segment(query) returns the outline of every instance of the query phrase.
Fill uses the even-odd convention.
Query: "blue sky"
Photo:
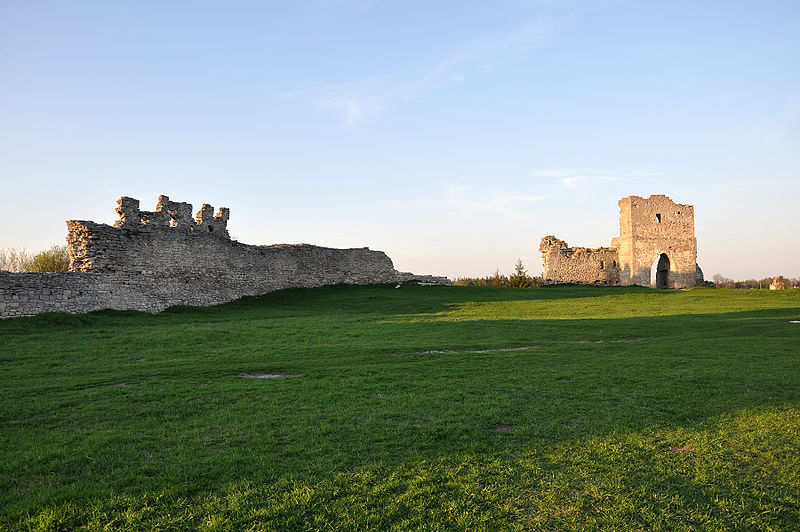
[[[800,1],[589,1],[395,2],[330,0],[286,2],[0,1],[0,247],[40,249],[63,241],[67,218],[113,223],[115,200],[124,194],[140,199],[144,209],[153,209],[159,193],[198,207],[204,202],[231,207],[230,231],[239,241],[256,244],[304,242],[335,247],[369,247],[386,251],[400,270],[456,276],[509,272],[518,256],[533,274],[542,271],[539,238],[552,233],[573,245],[604,246],[619,232],[617,200],[628,195],[668,194],[676,202],[694,204],[700,263],[706,274],[740,278],[778,274],[800,276]]]

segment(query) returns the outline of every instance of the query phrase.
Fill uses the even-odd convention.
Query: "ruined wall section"
[[[335,249],[304,244],[290,245],[253,246],[231,241],[227,231],[228,209],[221,209],[215,216],[211,205],[203,205],[195,220],[191,216],[191,205],[172,201],[161,195],[156,212],[140,211],[138,199],[123,197],[118,202],[119,221],[113,226],[88,221],[68,220],[68,244],[72,271],[53,274],[21,274],[0,272],[0,317],[14,317],[56,311],[76,313],[102,309],[135,310],[158,312],[174,305],[208,306],[286,288],[347,284],[366,284],[416,281],[448,285],[448,280],[442,277],[420,276],[396,271],[386,253],[365,248]]]
[[[104,308],[100,302],[95,275],[72,272],[42,273],[15,273],[0,271],[0,318],[8,318],[33,315],[44,312],[61,312],[78,313],[87,312]]]
[[[544,273],[543,277],[547,283],[564,283],[617,285],[620,281],[619,276],[620,272],[617,251],[610,248],[601,248],[593,249],[581,247],[569,247],[566,242],[558,239],[553,235],[544,237],[541,241],[539,249],[543,254],[544,266]]]
[[[213,233],[201,232],[190,235],[169,227],[131,230],[83,221],[70,221],[70,235],[80,234],[84,237],[69,245],[81,271],[94,273],[97,278],[98,297],[105,309],[130,309],[158,312],[172,305],[206,306],[234,300],[247,295],[257,295],[292,287],[311,287],[338,284],[364,284],[392,282],[398,277],[391,261],[384,253],[367,249],[336,249],[307,245],[251,246],[232,241]]]

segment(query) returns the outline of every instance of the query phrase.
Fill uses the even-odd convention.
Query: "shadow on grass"
[[[50,500],[28,512],[15,511],[0,515],[0,522],[19,529],[103,529],[111,527],[138,529],[338,529],[578,529],[719,530],[723,529],[792,530],[800,517],[798,500],[800,471],[796,456],[800,410],[788,408],[741,412],[698,429],[660,430],[645,434],[609,434],[601,439],[584,440],[550,448],[529,446],[510,453],[448,453],[429,459],[418,457],[399,463],[389,462],[318,475],[282,475],[265,482],[258,479],[245,479],[207,485],[189,494],[172,484],[144,492],[102,492],[89,499]],[[675,445],[688,446],[693,452],[678,455],[669,451]]]
[[[197,307],[182,305],[173,306],[158,314],[134,311],[101,310],[79,315],[57,312],[50,312],[37,315],[0,321],[0,332],[29,332],[38,328],[103,326],[136,320],[141,324],[150,323],[159,327],[165,320],[176,321],[186,320],[201,321],[231,321],[252,319],[254,311],[272,317],[283,317],[288,312],[294,315],[307,315],[321,311],[356,313],[376,313],[375,299],[379,299],[381,304],[380,312],[404,313],[410,309],[414,312],[445,312],[454,305],[473,302],[496,302],[514,300],[524,301],[535,300],[547,301],[580,298],[606,297],[610,295],[643,294],[654,297],[664,297],[676,292],[668,290],[657,290],[638,286],[620,287],[603,287],[576,285],[552,285],[535,288],[520,289],[503,287],[458,287],[403,285],[397,290],[394,284],[380,285],[340,285],[311,288],[290,288],[259,296],[247,296],[232,302],[208,307]]]
[[[618,434],[701,428],[708,420],[750,409],[777,408],[800,401],[799,325],[790,324],[800,313],[795,299],[780,299],[782,307],[750,310],[737,293],[732,295],[741,311],[609,319],[515,319],[378,323],[386,316],[447,310],[452,303],[550,298],[574,300],[613,294],[660,299],[687,294],[634,288],[559,287],[527,290],[421,287],[333,287],[313,290],[290,290],[207,309],[175,309],[156,316],[131,312],[103,312],[80,316],[48,315],[1,324],[10,364],[2,366],[0,419],[3,423],[2,502],[16,508],[35,507],[45,501],[97,496],[110,492],[134,494],[171,488],[175,493],[191,493],[245,481],[267,484],[278,478],[328,476],[361,468],[385,467],[455,456],[511,455]],[[302,378],[254,381],[237,375],[251,373],[302,374]],[[537,346],[523,351],[502,351],[523,346]]]

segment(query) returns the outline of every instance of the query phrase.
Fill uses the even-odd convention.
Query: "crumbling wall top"
[[[542,238],[540,242],[539,251],[542,253],[548,252],[552,250],[552,248],[561,249],[566,249],[570,246],[566,242],[557,238],[553,235],[549,235]]]
[[[189,233],[212,233],[224,238],[230,238],[227,229],[227,224],[230,214],[230,209],[222,207],[215,216],[214,209],[210,204],[203,204],[201,210],[197,212],[196,219],[192,217],[192,205],[188,203],[171,201],[167,195],[159,195],[156,211],[141,211],[138,199],[125,196],[118,199],[116,211],[120,218],[115,222],[113,227],[132,230],[150,230],[160,228],[172,228]]]
[[[596,248],[578,247],[570,247],[567,242],[559,239],[552,235],[549,235],[542,238],[540,242],[539,251],[544,254],[548,254],[557,251],[562,255],[566,257],[576,254],[592,254],[614,253],[617,251],[613,248],[603,247]]]

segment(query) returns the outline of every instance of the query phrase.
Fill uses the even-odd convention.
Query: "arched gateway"
[[[632,196],[621,199],[618,203],[620,210],[620,235],[612,240],[611,247],[593,249],[568,246],[566,242],[551,236],[543,237],[539,248],[543,255],[545,269],[544,278],[546,282],[556,283],[560,282],[594,284],[651,286],[651,280],[660,288],[682,288],[702,283],[702,275],[697,264],[697,246],[694,231],[693,206],[675,203],[665,195],[653,195],[647,198]],[[651,279],[651,267],[657,262],[655,279]]]
[[[670,262],[668,256],[662,253],[653,261],[653,267],[651,270],[651,278],[652,286],[661,289],[665,289],[670,287]]]

